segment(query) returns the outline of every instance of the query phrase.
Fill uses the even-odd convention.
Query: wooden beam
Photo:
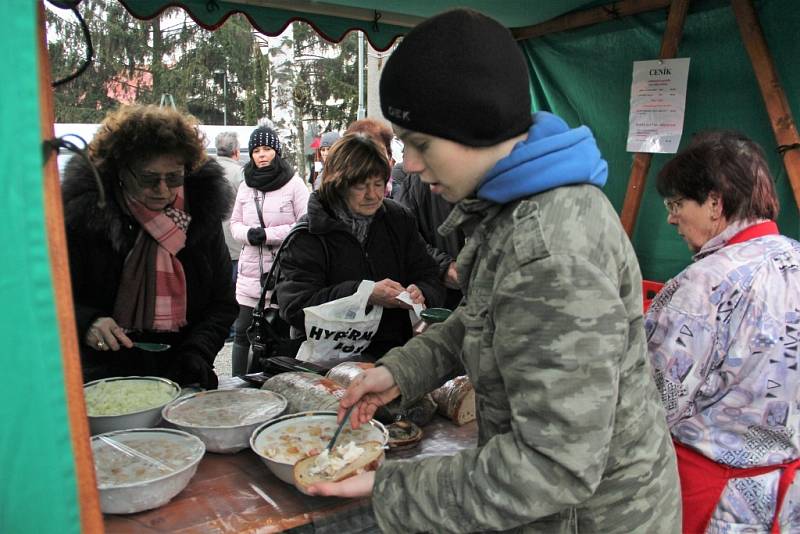
[[[45,223],[51,267],[51,276],[55,297],[55,305],[58,322],[68,415],[80,512],[81,532],[103,532],[103,526],[90,443],[90,437],[83,393],[83,382],[75,323],[59,177],[55,153],[51,151],[46,157],[43,186]],[[46,42],[46,28],[43,2],[39,2],[37,19],[38,29],[39,98],[40,104],[40,131],[43,140],[54,138],[54,110],[49,61]]]
[[[627,235],[632,238],[644,190],[646,179],[653,155],[649,153],[635,153],[631,172],[620,218]],[[689,0],[673,0],[670,6],[668,18],[662,41],[659,57],[661,59],[673,59],[677,53],[683,30],[685,20],[689,6]]]
[[[536,25],[511,29],[512,34],[516,40],[528,39],[609,21],[622,17],[668,7],[671,0],[624,0],[581,11],[572,12],[555,18]]]
[[[800,144],[800,138],[785,93],[779,80],[778,74],[768,47],[752,0],[732,0],[731,4],[740,30],[741,36],[757,79],[778,147],[786,147]],[[800,208],[800,147],[784,151],[783,159],[796,204]]]

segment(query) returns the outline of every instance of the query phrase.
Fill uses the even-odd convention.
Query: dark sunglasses
[[[185,176],[183,171],[163,174],[151,172],[147,172],[137,173],[129,168],[129,172],[134,178],[140,187],[147,189],[157,188],[160,183],[163,180],[169,188],[184,186]]]

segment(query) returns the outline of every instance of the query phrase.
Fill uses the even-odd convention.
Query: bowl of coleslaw
[[[100,379],[84,384],[84,394],[90,429],[92,435],[118,430],[137,428],[151,428],[159,424],[162,418],[161,414],[162,408],[180,395],[181,389],[178,384],[165,378],[149,376],[131,376]]]

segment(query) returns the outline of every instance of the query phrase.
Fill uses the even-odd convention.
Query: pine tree
[[[286,156],[305,175],[305,131],[342,130],[357,117],[357,40],[354,33],[349,34],[338,45],[324,41],[306,23],[294,22],[290,31],[271,42],[254,32],[248,20],[243,15],[233,15],[214,32],[199,28],[181,8],[169,8],[150,21],[135,20],[117,0],[84,0],[78,7],[89,27],[96,56],[90,68],[79,77],[55,90],[56,122],[99,123],[108,112],[123,103],[160,104],[164,95],[171,95],[177,107],[194,115],[204,124],[222,124],[224,115],[230,125],[254,124],[262,117],[269,117],[281,131],[291,131],[291,138],[286,140]],[[81,28],[66,10],[58,17],[47,3],[48,48],[53,79],[59,79],[73,72],[82,62],[85,55],[85,44]],[[325,104],[332,98],[336,105]]]

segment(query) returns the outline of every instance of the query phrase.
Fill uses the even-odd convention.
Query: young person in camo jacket
[[[607,178],[607,166],[588,127],[570,128],[552,113],[531,113],[526,60],[508,30],[493,20],[470,10],[453,10],[427,20],[411,30],[387,62],[380,84],[381,108],[405,144],[405,170],[418,173],[434,192],[457,205],[440,229],[443,235],[462,228],[468,239],[457,260],[458,278],[466,297],[450,318],[388,353],[350,385],[340,405],[340,414],[356,403],[351,419],[354,427],[368,422],[378,407],[398,397],[406,404],[438,386],[448,377],[465,369],[476,390],[479,436],[477,447],[449,456],[399,462],[386,461],[377,469],[339,482],[314,485],[309,491],[316,495],[371,496],[375,520],[384,532],[473,532],[478,531],[632,533],[668,533],[681,531],[681,507],[675,455],[647,360],[642,315],[641,277],[636,256],[615,212],[601,189]]]

